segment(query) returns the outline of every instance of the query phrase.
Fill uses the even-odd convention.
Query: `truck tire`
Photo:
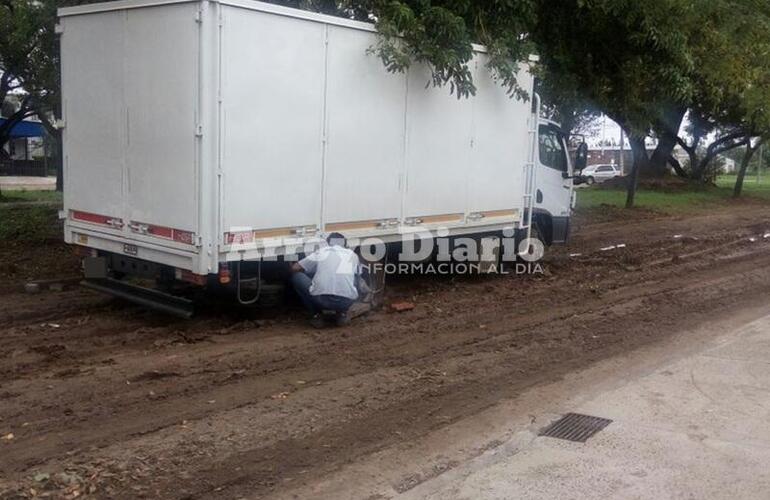
[[[530,234],[530,240],[537,240],[540,244],[542,249],[546,247],[546,241],[543,235],[543,232],[538,223],[533,221],[532,228]],[[530,245],[530,252],[534,251],[532,245]],[[525,260],[519,254],[519,259],[523,261]]]

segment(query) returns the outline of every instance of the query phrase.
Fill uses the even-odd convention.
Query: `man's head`
[[[331,246],[337,246],[346,247],[347,242],[345,237],[341,234],[336,232],[332,232],[334,233],[329,234],[326,239],[327,243]]]

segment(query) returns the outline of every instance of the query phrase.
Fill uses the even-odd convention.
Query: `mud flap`
[[[570,217],[552,217],[552,244],[566,244],[570,235]]]
[[[108,265],[106,257],[87,257],[83,259],[83,265],[84,275],[86,279],[106,279],[108,276]]]

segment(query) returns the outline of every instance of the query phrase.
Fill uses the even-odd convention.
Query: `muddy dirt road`
[[[7,286],[0,291],[0,498],[92,496],[118,498],[252,498],[289,492],[396,443],[408,448],[412,440],[480,412],[502,400],[596,361],[670,337],[687,328],[728,316],[770,295],[770,206],[749,203],[681,218],[645,213],[593,213],[579,221],[572,245],[548,253],[544,275],[401,279],[390,282],[388,301],[410,299],[417,308],[401,314],[377,312],[342,329],[317,331],[306,326],[297,311],[245,316],[226,311],[209,311],[192,321],[179,321],[80,289],[27,295]],[[408,481],[392,485],[395,492],[409,490]],[[626,247],[600,250],[621,243]]]

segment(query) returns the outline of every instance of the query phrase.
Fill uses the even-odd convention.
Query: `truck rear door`
[[[68,15],[62,18],[62,81],[64,100],[65,202],[69,223],[110,237],[112,241],[135,242],[133,248],[145,245],[193,252],[198,230],[198,172],[196,148],[196,114],[198,99],[198,63],[199,25],[194,22],[197,4],[160,5],[151,9],[131,9]]]
[[[196,181],[198,177],[196,165],[196,111],[198,99],[198,24],[189,21],[194,15],[195,3],[168,8],[127,10],[125,56],[126,65],[124,93],[127,123],[125,213],[129,238],[140,239],[148,236],[154,241],[165,239],[182,243],[192,243],[198,227]],[[189,17],[179,13],[180,8],[189,9]]]

